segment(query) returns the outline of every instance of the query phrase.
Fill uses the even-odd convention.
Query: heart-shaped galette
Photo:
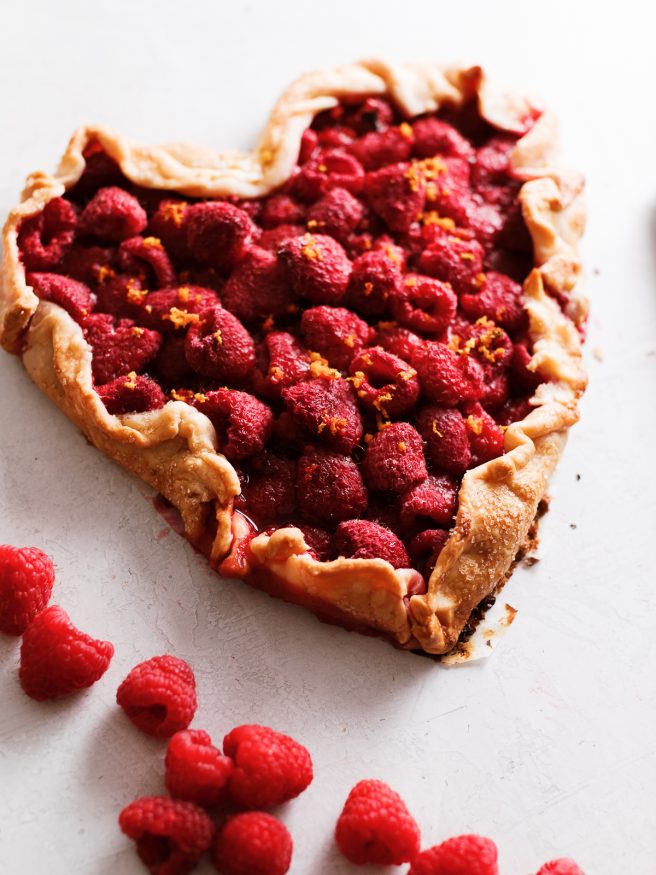
[[[528,101],[492,91],[480,70],[370,62],[304,76],[281,97],[254,153],[211,153],[190,146],[140,147],[99,127],[76,132],[56,175],[34,174],[5,227],[1,342],[22,357],[29,374],[101,450],[154,486],[179,513],[185,533],[223,575],[237,577],[345,626],[384,635],[402,647],[446,654],[504,581],[528,534],[586,384],[579,349],[587,306],[577,287],[581,269],[576,246],[583,228],[582,179],[554,164],[555,121]]]

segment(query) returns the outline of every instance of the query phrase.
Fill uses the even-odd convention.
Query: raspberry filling
[[[297,524],[316,559],[383,557],[395,567],[412,567],[427,579],[454,522],[460,478],[470,468],[503,454],[503,429],[526,415],[541,378],[528,368],[532,353],[521,285],[533,265],[532,247],[517,198],[521,184],[511,173],[510,152],[517,138],[491,128],[471,105],[406,120],[383,98],[347,101],[318,115],[302,138],[298,161],[287,183],[267,197],[247,201],[229,197],[204,201],[140,187],[129,181],[96,142],[87,146],[85,171],[75,186],[20,225],[18,243],[27,278],[39,298],[61,305],[80,325],[91,348],[94,385],[110,413],[148,412],[176,399],[205,412],[215,427],[220,451],[235,465],[243,489],[234,504],[253,533]]]

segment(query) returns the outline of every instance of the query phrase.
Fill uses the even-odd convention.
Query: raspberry
[[[400,515],[403,523],[409,525],[413,524],[417,516],[428,517],[441,526],[450,526],[455,512],[457,493],[457,484],[451,477],[444,475],[429,475],[426,479],[404,492],[400,498]]]
[[[524,313],[522,297],[522,287],[507,276],[490,270],[485,276],[485,280],[478,292],[463,294],[460,298],[460,305],[463,311],[471,317],[479,318],[484,316],[511,331],[520,327],[524,318]]]
[[[24,631],[21,648],[19,676],[21,687],[28,696],[38,701],[60,697],[92,686],[106,672],[115,649],[111,643],[94,639],[77,629],[71,622],[67,613],[60,606],[52,605],[37,614]]]
[[[168,654],[143,661],[133,668],[118,688],[116,700],[133,724],[143,733],[157,737],[169,737],[180,730],[186,729],[193,718],[197,707],[195,678],[192,670],[185,661]]]
[[[77,219],[75,211],[71,204],[62,198],[55,198],[48,202],[40,213],[22,221],[18,235],[18,244],[23,264],[26,271],[49,271],[61,265],[73,243]]]
[[[364,780],[356,784],[350,792],[337,822],[335,836],[337,844],[342,854],[352,863],[359,865],[370,863],[382,865],[399,865],[413,860],[420,850],[420,832],[417,824],[399,795],[383,782],[378,780]]]
[[[132,371],[127,375],[116,379],[104,385],[95,387],[96,391],[109,413],[113,415],[119,415],[129,413],[142,413],[161,408],[166,402],[166,398],[158,384],[153,380],[145,376],[138,375]]]
[[[426,343],[423,348],[416,352],[412,359],[412,365],[417,371],[422,388],[427,398],[432,401],[447,406],[454,406],[463,401],[479,399],[483,392],[483,372],[479,363],[468,356],[459,356],[443,343],[430,341]]]
[[[105,384],[132,371],[140,371],[157,355],[161,342],[161,335],[157,332],[135,326],[131,320],[125,319],[116,322],[110,314],[95,313],[85,319],[83,327],[86,339],[92,350],[92,370],[94,379],[97,384]]]
[[[522,397],[510,399],[495,413],[495,419],[498,425],[503,426],[507,426],[515,422],[523,420],[533,409],[529,397]]]
[[[194,204],[186,208],[185,221],[188,245],[194,257],[203,264],[220,268],[228,268],[232,267],[254,235],[255,229],[251,219],[245,211],[229,203],[217,201]]]
[[[351,270],[351,263],[340,244],[332,238],[321,234],[313,235],[309,233],[287,241],[280,246],[279,255],[286,269],[289,280],[293,289],[300,297],[305,298],[316,304],[333,304],[342,298],[346,290]]]
[[[361,202],[343,188],[334,188],[329,191],[308,210],[307,217],[307,229],[313,233],[318,232],[332,236],[343,245],[359,224],[363,216],[364,211]]]
[[[499,374],[490,381],[486,383],[483,394],[481,398],[481,403],[484,408],[489,411],[496,411],[500,408],[507,402],[510,390],[508,378],[506,374]]]
[[[471,201],[466,208],[467,212],[466,222],[478,240],[489,253],[498,242],[498,238],[504,224],[504,218],[499,209],[490,204]]]
[[[213,290],[194,285],[181,285],[144,294],[134,290],[127,292],[128,301],[133,299],[138,305],[136,320],[145,327],[157,330],[164,335],[171,335],[186,329],[190,325],[197,323],[201,314],[206,310],[216,308],[219,304],[217,294]]]
[[[370,488],[383,491],[401,492],[428,477],[423,451],[421,437],[409,423],[394,423],[378,432],[369,443],[362,462],[362,470],[367,484]]]
[[[289,312],[294,300],[285,277],[284,271],[276,256],[271,252],[252,245],[248,249],[222,289],[221,298],[223,305],[240,320],[249,322],[271,316],[276,317],[283,316]]]
[[[483,247],[475,240],[466,240],[449,234],[441,234],[423,251],[418,261],[418,266],[421,271],[444,282],[449,282],[457,294],[469,292],[475,285],[476,280],[483,270]]]
[[[212,745],[210,737],[206,732],[199,730],[181,730],[173,735],[168,743],[165,760],[165,782],[167,790],[175,798],[194,803],[203,807],[214,807],[224,799],[233,769],[233,762]]]
[[[303,201],[311,203],[317,200],[324,194],[334,188],[343,188],[356,196],[362,189],[365,176],[364,170],[356,158],[341,148],[330,148],[321,150],[304,164],[292,184],[293,193]]]
[[[375,343],[387,351],[406,361],[410,361],[415,352],[419,350],[423,345],[423,339],[413,332],[392,322],[393,323],[380,323],[378,332],[375,337]]]
[[[474,467],[497,457],[503,453],[504,445],[504,437],[503,433],[494,420],[478,403],[465,406],[466,421],[469,443],[471,451],[471,466]]]
[[[456,312],[458,302],[455,294],[449,284],[433,278],[416,274],[407,274],[398,293],[392,300],[392,314],[402,325],[424,334],[438,334],[447,328]]]
[[[293,846],[291,835],[285,826],[278,820],[265,812],[247,812],[231,818],[220,832],[213,850],[213,860],[218,871],[224,875],[284,875],[288,872],[291,861]]]
[[[224,737],[223,753],[233,759],[234,768],[229,787],[232,799],[239,805],[246,808],[264,808],[282,804],[296,797],[307,788],[313,778],[312,760],[307,749],[290,737],[265,726],[253,725],[242,725],[234,729]]]
[[[410,128],[407,134],[397,127],[390,127],[383,131],[374,131],[365,134],[349,146],[349,151],[356,156],[365,169],[369,171],[377,170],[387,165],[408,161],[412,151],[412,133]]]
[[[219,306],[204,311],[197,322],[193,323],[187,333],[185,344],[185,354],[190,365],[198,374],[220,381],[241,381],[252,372],[255,362],[255,350],[253,340],[240,321],[227,310]]]
[[[79,217],[78,232],[81,236],[92,236],[104,241],[119,242],[139,234],[147,227],[147,216],[137,199],[119,187],[111,186],[99,190],[88,203]]]
[[[273,421],[273,415],[269,407],[258,399],[248,393],[226,388],[196,395],[193,403],[196,408],[208,416],[215,428],[220,451],[230,460],[240,461],[261,452],[270,437]]]
[[[416,415],[416,426],[426,445],[426,451],[431,461],[438,469],[457,476],[462,475],[470,465],[471,455],[468,437],[468,431],[464,418],[458,410],[429,404]]]
[[[421,853],[412,864],[407,875],[498,875],[497,856],[497,849],[492,840],[475,835],[462,835],[448,840]]]
[[[542,377],[535,371],[529,370],[528,366],[531,360],[532,356],[525,344],[517,343],[512,346],[512,359],[510,367],[510,378],[513,389],[517,394],[533,394],[542,382]]]
[[[138,277],[121,274],[116,274],[112,269],[112,275],[103,275],[103,279],[98,283],[96,291],[96,310],[103,313],[108,313],[118,317],[135,319],[141,316],[141,306],[148,293],[143,287],[143,283]]]
[[[434,117],[420,118],[412,124],[414,143],[413,150],[415,155],[420,158],[427,158],[438,155],[469,158],[473,151],[471,146],[465,138],[450,124]]]
[[[328,561],[333,558],[334,552],[333,537],[328,531],[305,524],[295,523],[293,525],[302,532],[306,544],[311,554],[320,561]]]
[[[347,309],[340,307],[317,306],[304,311],[301,320],[301,329],[306,345],[326,357],[331,366],[341,370],[346,370],[351,360],[368,342],[372,332],[366,322]]]
[[[79,321],[93,309],[93,302],[90,290],[87,286],[70,278],[53,273],[27,273],[25,282],[33,288],[36,295],[41,299],[57,304],[67,311],[74,320]]]
[[[298,165],[303,165],[314,156],[317,150],[319,141],[317,133],[313,129],[308,128],[302,134],[298,160]]]
[[[508,181],[509,161],[510,153],[516,142],[515,138],[507,135],[499,135],[492,138],[483,146],[477,149],[471,173],[473,187],[480,191],[486,191],[489,187],[506,185]]]
[[[329,525],[359,516],[366,509],[368,496],[358,467],[351,458],[319,447],[310,447],[298,461],[298,475],[297,494],[299,509],[305,518]]]
[[[139,858],[153,875],[187,875],[211,845],[214,831],[212,822],[204,811],[191,803],[156,796],[139,798],[123,809],[119,816],[119,826],[124,834],[135,841]]]
[[[304,224],[305,220],[305,207],[286,194],[275,194],[266,199],[263,205],[260,220],[262,227],[269,229],[282,225]]]
[[[98,283],[102,284],[114,275],[113,265],[114,251],[111,247],[89,246],[74,244],[68,251],[59,270],[71,278],[90,286]]]
[[[309,374],[310,366],[310,356],[294,336],[286,332],[280,332],[274,331],[267,334],[257,351],[257,368],[254,378],[255,389],[263,394],[275,397],[280,395],[282,389],[293,385],[301,381]]]
[[[485,373],[486,381],[493,379],[510,364],[513,354],[513,344],[506,332],[486,317],[481,317],[475,324],[461,327],[458,342],[459,351],[474,356],[481,364]]]
[[[188,205],[184,200],[174,199],[163,199],[150,220],[148,227],[149,234],[161,240],[167,252],[177,261],[188,261],[191,255],[187,244],[185,217]]]
[[[347,298],[349,304],[361,314],[370,317],[384,315],[388,310],[392,299],[400,292],[402,285],[402,278],[398,263],[383,250],[377,250],[362,254],[355,259],[353,263]]]
[[[414,566],[428,578],[436,564],[437,560],[449,537],[449,532],[442,529],[426,529],[413,537],[408,544],[408,551],[413,560]]]
[[[407,163],[397,163],[367,174],[365,183],[364,196],[371,209],[383,220],[391,232],[405,233],[423,210],[426,193],[426,183],[422,174],[415,172],[414,165]]]
[[[301,236],[305,233],[305,228],[301,225],[289,225],[285,224],[272,229],[263,231],[258,240],[258,246],[268,251],[276,253],[282,244],[291,239]]]
[[[328,446],[343,453],[350,453],[362,437],[362,422],[357,408],[352,387],[347,381],[340,378],[320,377],[303,383],[299,383],[282,391],[282,397],[289,411],[296,420],[313,435]]]
[[[159,377],[166,383],[179,385],[189,379],[194,374],[187,361],[185,354],[185,336],[166,338],[155,360],[154,367]]]
[[[51,558],[34,546],[20,548],[9,545],[0,545],[0,632],[17,636],[22,634],[34,618],[47,604],[50,598],[54,581],[54,568]]]
[[[272,441],[282,453],[301,453],[310,440],[311,436],[301,423],[287,411],[283,411],[276,419],[273,426],[273,434]]]
[[[544,864],[537,873],[537,875],[585,875],[580,868],[571,858],[560,858]]]
[[[336,148],[347,147],[353,142],[355,134],[351,127],[335,126],[336,127],[326,128],[319,133],[317,139],[318,146],[325,148]]]
[[[338,555],[353,558],[369,559],[378,558],[386,560],[395,568],[409,568],[409,559],[403,544],[396,535],[387,528],[369,520],[355,519],[341,522],[338,526],[335,535],[335,545]]]
[[[348,123],[355,129],[358,134],[362,134],[371,131],[379,131],[383,130],[388,126],[393,123],[394,115],[393,109],[387,100],[380,98],[370,97],[365,99],[359,107],[352,113],[348,117]]]
[[[118,250],[118,262],[121,268],[129,273],[139,273],[145,269],[149,270],[147,283],[150,288],[159,289],[172,286],[175,282],[175,273],[168,256],[159,238],[136,236],[122,242]]]
[[[384,417],[399,416],[411,410],[415,405],[419,396],[420,388],[416,371],[403,360],[379,347],[372,347],[364,350],[352,360],[349,369],[352,375],[351,379],[361,402],[366,408],[373,410]]]
[[[280,518],[293,516],[296,506],[296,463],[292,460],[267,453],[259,455],[252,463],[253,470],[247,484],[242,489],[246,513],[258,522],[267,522]]]
[[[119,185],[126,182],[118,164],[104,151],[100,143],[93,141],[84,150],[85,166],[81,177],[68,193],[71,197],[83,200],[90,198],[98,189],[104,186]]]

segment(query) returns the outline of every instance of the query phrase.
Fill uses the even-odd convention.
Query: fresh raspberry
[[[129,413],[142,413],[161,408],[166,402],[166,397],[157,383],[150,378],[131,372],[127,375],[120,377],[104,385],[94,387],[109,413],[113,415],[119,415]]]
[[[362,470],[367,484],[370,488],[383,491],[401,492],[426,478],[428,474],[424,457],[421,437],[409,423],[399,422],[382,429],[374,436],[367,448],[362,463]]]
[[[333,558],[334,552],[334,546],[333,537],[331,533],[323,529],[311,526],[306,524],[294,523],[294,527],[298,528],[303,534],[304,539],[309,551],[314,557],[320,561],[328,561]]]
[[[244,248],[251,240],[255,232],[253,222],[245,211],[229,203],[217,201],[194,204],[186,209],[185,220],[188,246],[195,258],[203,264],[221,268],[231,268],[240,256]]]
[[[400,514],[403,524],[411,525],[416,521],[416,517],[428,517],[440,526],[450,526],[455,512],[457,493],[457,485],[454,479],[446,475],[429,475],[426,479],[404,492],[400,498]]]
[[[195,395],[193,405],[210,419],[216,430],[219,449],[230,460],[240,461],[261,452],[270,437],[273,423],[273,414],[268,406],[249,393],[225,388]]]
[[[304,449],[312,437],[300,421],[284,409],[273,423],[272,443],[281,453],[285,454],[292,453],[296,455],[302,453]]]
[[[104,241],[113,242],[120,242],[141,233],[147,227],[147,215],[137,199],[119,187],[111,186],[99,190],[86,206],[79,217],[78,232],[81,236],[92,236]]]
[[[346,290],[351,270],[351,263],[340,244],[331,237],[320,234],[314,235],[309,233],[283,243],[279,250],[279,256],[285,266],[289,281],[296,294],[316,304],[334,304],[342,298]]]
[[[146,270],[146,282],[149,288],[158,289],[174,286],[175,281],[175,272],[161,240],[152,236],[146,237],[136,236],[122,242],[118,250],[118,262],[121,268],[128,273],[138,273]]]
[[[453,126],[442,120],[432,117],[417,119],[412,125],[414,140],[413,150],[415,155],[420,158],[429,158],[437,155],[469,158],[473,152],[471,145]]]
[[[314,777],[311,757],[307,749],[289,736],[264,726],[254,725],[243,725],[235,728],[224,737],[223,753],[233,759],[234,767],[229,786],[231,797],[239,805],[246,808],[265,808],[281,804],[296,797],[308,787]]]
[[[335,126],[320,131],[317,137],[318,146],[322,148],[339,148],[348,147],[353,141],[355,137],[355,133],[351,127]]]
[[[225,308],[239,319],[248,322],[273,316],[274,318],[286,315],[293,306],[294,299],[286,279],[284,271],[275,254],[257,246],[253,246],[248,248],[240,262],[232,273],[221,292],[221,300]]]
[[[510,366],[510,378],[513,389],[517,394],[533,394],[541,383],[542,379],[541,375],[527,367],[533,357],[524,343],[517,343],[512,346],[512,358]]]
[[[361,403],[367,408],[385,417],[400,416],[412,409],[415,405],[419,396],[420,388],[417,372],[403,360],[379,347],[372,347],[364,350],[352,359],[349,370],[352,375],[351,379]]]
[[[424,344],[424,340],[418,335],[406,328],[398,326],[393,322],[388,323],[380,323],[378,332],[375,337],[375,343],[387,351],[406,361],[410,361],[412,357]]]
[[[285,224],[272,229],[263,231],[258,240],[259,247],[276,254],[282,244],[289,240],[302,236],[306,230],[303,225],[291,225]]]
[[[195,285],[181,285],[176,287],[145,293],[128,289],[127,295],[128,301],[134,301],[138,306],[136,319],[142,326],[156,330],[165,335],[171,335],[184,331],[188,326],[198,322],[201,314],[206,310],[219,306],[218,296],[215,291]]]
[[[148,233],[160,240],[171,257],[177,261],[189,261],[191,254],[187,244],[186,225],[185,221],[188,205],[186,201],[176,198],[162,200],[150,220],[148,227]]]
[[[585,875],[580,868],[571,858],[560,858],[544,864],[537,873],[537,875]]]
[[[471,454],[471,466],[474,467],[497,457],[503,453],[504,445],[504,437],[503,433],[494,420],[477,402],[465,406],[466,424]]]
[[[463,294],[460,298],[460,305],[463,311],[471,317],[479,318],[484,316],[510,331],[514,330],[521,326],[524,316],[521,286],[505,275],[490,271],[485,275],[485,279],[478,292]]]
[[[425,529],[413,537],[408,544],[408,551],[416,568],[428,579],[449,537],[449,532],[443,529]]]
[[[139,798],[123,809],[119,816],[119,825],[122,832],[135,841],[139,858],[153,875],[187,875],[209,848],[212,842],[214,829],[212,822],[204,811],[191,803],[156,796]]]
[[[490,187],[503,186],[508,183],[508,177],[510,153],[516,143],[516,139],[508,135],[500,134],[490,139],[484,146],[477,149],[475,159],[472,166],[471,178],[473,187],[485,195]]]
[[[408,127],[406,134],[398,127],[390,127],[382,131],[374,131],[365,134],[350,145],[348,150],[357,158],[367,171],[375,171],[387,165],[408,161],[412,152],[412,129]]]
[[[204,311],[197,322],[193,323],[187,333],[185,344],[185,354],[190,365],[197,373],[218,381],[239,381],[245,379],[253,370],[255,363],[255,350],[252,338],[240,321],[227,310],[219,306]]]
[[[352,358],[369,342],[372,332],[366,322],[346,308],[339,307],[317,306],[304,311],[301,320],[301,330],[307,347],[324,355],[332,367],[342,370],[346,370]]]
[[[418,412],[415,420],[418,431],[426,443],[426,450],[430,461],[440,470],[458,476],[463,474],[471,463],[471,454],[468,437],[468,429],[461,413],[457,409],[440,407],[436,405],[428,405]]]
[[[73,319],[79,322],[93,309],[93,301],[91,293],[88,287],[82,283],[61,275],[53,273],[27,273],[25,282],[33,288],[36,295],[41,299],[57,304],[67,311]]]
[[[392,313],[399,323],[422,334],[439,334],[447,328],[457,310],[457,298],[450,285],[437,279],[417,274],[407,274],[397,294],[392,300]]]
[[[298,162],[299,165],[303,165],[314,156],[318,148],[319,140],[317,132],[310,128],[308,128],[303,132],[299,151]]]
[[[510,365],[513,354],[513,344],[506,332],[486,317],[482,317],[472,325],[466,325],[458,329],[458,335],[457,342],[458,350],[465,354],[474,356],[482,365],[487,383]]]
[[[180,336],[165,339],[154,362],[154,368],[158,376],[166,383],[172,385],[180,385],[186,382],[194,375],[185,355],[185,336]]]
[[[125,184],[126,180],[121,171],[118,163],[108,155],[98,141],[93,141],[84,150],[85,166],[81,177],[68,193],[72,198],[84,200],[88,199],[100,188],[109,186]]]
[[[195,676],[189,665],[179,658],[166,654],[142,662],[133,668],[118,688],[116,699],[118,704],[137,728],[146,734],[161,738],[170,737],[175,733],[188,727],[195,713],[197,705]]]
[[[274,817],[264,812],[255,811],[236,815],[229,820],[218,835],[213,851],[213,860],[218,871],[224,875],[284,875],[288,872],[291,861],[293,846],[291,835],[283,823]]]
[[[498,239],[504,225],[504,217],[499,208],[488,203],[471,200],[466,207],[467,216],[465,221],[477,239],[483,246],[487,253],[494,251],[493,247],[498,245]]]
[[[328,191],[334,188],[343,188],[356,196],[362,189],[365,176],[364,170],[356,158],[341,148],[330,148],[321,150],[304,164],[292,184],[293,193],[304,202],[311,203],[317,200]]]
[[[75,243],[67,252],[59,269],[66,275],[78,281],[90,286],[100,283],[101,284],[114,275],[113,265],[114,253],[113,248],[97,246],[86,246]]]
[[[96,311],[109,314],[121,318],[139,319],[142,314],[142,305],[149,292],[144,287],[143,281],[139,277],[114,272],[112,269],[111,273],[101,273],[102,278],[96,287]]]
[[[365,183],[364,196],[371,209],[383,220],[392,232],[405,233],[417,218],[424,208],[426,192],[426,183],[423,174],[416,171],[413,164],[404,162],[391,165],[367,174]]]
[[[416,858],[406,875],[498,875],[497,849],[492,840],[475,835],[462,835],[448,840],[423,852]]]
[[[424,159],[440,169],[427,186],[426,198],[431,210],[436,211],[440,217],[450,218],[459,226],[468,227],[472,210],[472,197],[469,185],[469,162],[457,157],[445,157],[441,159]]]
[[[83,326],[85,337],[92,350],[92,370],[94,379],[97,384],[105,384],[132,371],[139,372],[157,355],[161,342],[161,335],[157,332],[136,326],[132,320],[124,319],[116,322],[110,314],[95,313],[85,319]]]
[[[73,243],[77,219],[75,211],[71,204],[62,198],[55,198],[48,202],[42,211],[36,215],[23,220],[20,226],[18,236],[18,244],[23,264],[27,271],[49,271],[61,265]]]
[[[372,317],[384,315],[389,309],[392,299],[399,293],[402,286],[402,277],[398,263],[382,250],[376,250],[359,255],[354,261],[347,296],[348,303],[362,315]]]
[[[17,636],[22,634],[34,618],[48,604],[54,582],[54,568],[51,558],[34,546],[20,548],[9,545],[0,545],[0,632]]]
[[[341,188],[332,188],[307,211],[307,227],[310,232],[330,235],[344,244],[359,224],[363,216],[364,211],[361,202],[345,189]]]
[[[274,397],[280,396],[282,390],[301,381],[309,374],[310,366],[310,355],[294,336],[286,332],[273,331],[266,335],[256,352],[257,367],[253,379],[256,390],[266,395]]]
[[[381,780],[364,780],[356,784],[350,792],[337,822],[335,836],[337,844],[342,854],[352,863],[359,865],[370,863],[382,865],[397,865],[414,860],[420,849],[420,830],[400,796]]]
[[[318,447],[310,447],[298,461],[298,473],[297,496],[300,511],[306,519],[329,525],[359,516],[366,509],[368,496],[358,466],[350,457]]]
[[[37,614],[24,631],[21,648],[19,676],[21,687],[28,696],[38,701],[60,697],[91,686],[106,672],[115,649],[111,643],[94,639],[77,629],[71,622],[67,613],[60,606],[52,605]]]
[[[370,559],[379,558],[387,561],[395,568],[409,568],[409,560],[405,547],[398,537],[387,528],[372,521],[359,519],[355,519],[341,522],[338,526],[335,535],[335,545],[338,555],[350,558]]]
[[[288,195],[280,193],[272,195],[265,200],[262,209],[260,220],[261,225],[266,229],[271,229],[281,225],[286,225],[303,224],[305,221],[305,207]]]
[[[496,413],[508,400],[510,392],[509,382],[507,374],[503,373],[494,377],[490,382],[486,382],[483,394],[480,400],[481,405],[488,411]]]
[[[288,410],[297,421],[314,436],[329,447],[344,453],[350,453],[362,437],[362,423],[351,385],[346,380],[323,376],[282,390],[282,396]]]
[[[292,516],[296,508],[296,497],[295,493],[297,473],[295,461],[268,453],[257,456],[252,462],[252,471],[247,484],[242,487],[242,491],[246,513],[258,522],[268,522],[280,518]]]
[[[372,131],[381,131],[394,122],[394,112],[389,102],[382,98],[368,96],[354,112],[347,114],[348,123],[359,135]]]
[[[203,807],[214,807],[225,798],[229,781],[233,770],[233,762],[212,745],[210,736],[206,732],[199,730],[181,730],[173,735],[168,743],[165,760],[165,782],[167,790],[175,798],[194,803]]]
[[[430,341],[417,351],[412,359],[412,365],[417,371],[422,388],[427,398],[432,401],[447,406],[455,406],[462,401],[477,400],[482,396],[484,386],[482,369],[479,363],[468,356],[459,356],[443,343]]]
[[[475,240],[468,240],[447,234],[439,234],[422,253],[418,261],[418,267],[423,273],[449,283],[458,294],[468,292],[475,287],[476,280],[481,274],[483,270],[483,247]]]

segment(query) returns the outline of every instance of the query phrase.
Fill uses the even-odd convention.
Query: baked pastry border
[[[473,608],[503,580],[524,541],[571,427],[578,419],[578,399],[586,387],[579,331],[587,315],[578,245],[584,225],[582,176],[558,164],[556,122],[545,112],[511,152],[512,171],[523,183],[520,193],[523,215],[533,241],[535,268],[523,284],[534,350],[530,366],[550,381],[539,385],[531,414],[505,431],[505,455],[467,472],[462,481],[455,525],[422,595],[408,595],[415,571],[394,568],[384,560],[346,559],[320,563],[310,555],[300,530],[290,527],[254,537],[247,559],[240,547],[244,533],[240,515],[231,508],[240,486],[232,465],[216,449],[216,435],[208,417],[183,402],[169,401],[162,409],[143,414],[110,415],[93,389],[90,351],[79,325],[59,306],[39,300],[26,282],[17,244],[18,226],[77,181],[83,172],[85,145],[96,140],[135,184],[201,197],[265,195],[288,179],[297,156],[301,135],[317,112],[330,108],[346,95],[388,95],[408,118],[477,97],[482,115],[498,129],[522,134],[531,101],[491,87],[480,67],[443,67],[431,64],[390,64],[376,60],[307,74],[294,82],[278,101],[255,149],[250,154],[235,151],[215,153],[190,145],[140,146],[102,127],[82,127],[74,133],[55,176],[40,172],[29,176],[21,204],[12,211],[4,227],[0,320],[0,340],[5,348],[20,355],[31,378],[72,419],[95,446],[161,492],[180,512],[187,536],[208,555],[215,567],[286,599],[308,605],[322,618],[387,637],[400,646],[442,655],[452,649]]]

